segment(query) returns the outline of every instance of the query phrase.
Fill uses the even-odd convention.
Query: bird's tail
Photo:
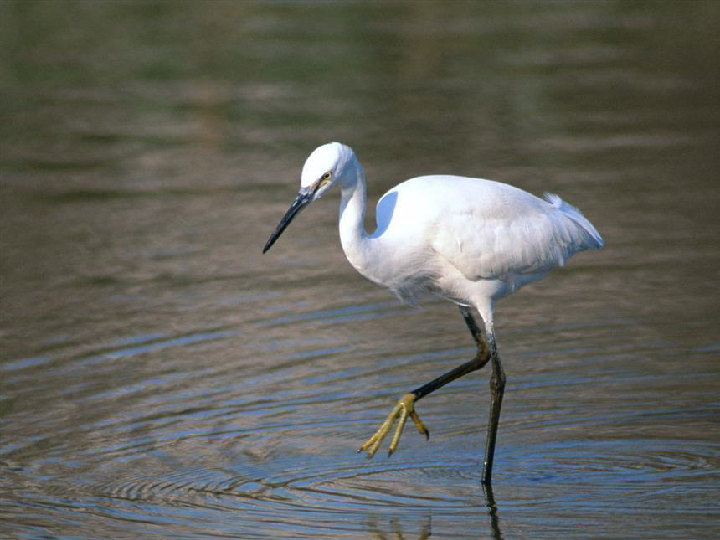
[[[587,233],[589,242],[584,249],[599,249],[603,247],[604,243],[602,238],[595,228],[584,216],[577,208],[562,200],[557,194],[545,193],[544,198],[548,203],[559,210],[571,220],[583,229]]]

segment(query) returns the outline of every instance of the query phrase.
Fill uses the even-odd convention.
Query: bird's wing
[[[556,266],[564,265],[565,261],[577,251],[600,248],[602,240],[597,232],[578,210],[569,205],[556,196],[548,196],[546,202],[526,192],[512,188],[512,190],[498,190],[485,197],[483,202],[469,201],[444,214],[437,222],[432,247],[437,253],[448,261],[470,280],[487,279],[505,279],[513,275],[545,272]]]

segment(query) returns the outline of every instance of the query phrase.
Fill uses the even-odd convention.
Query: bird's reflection
[[[483,493],[485,498],[485,502],[490,518],[490,529],[493,540],[502,540],[502,535],[499,524],[499,519],[497,513],[497,508],[493,493],[491,484],[482,484]]]
[[[391,520],[387,532],[382,529],[377,520],[377,516],[374,516],[372,520],[368,524],[369,533],[371,538],[378,540],[407,540],[401,525],[402,518],[399,517]],[[482,489],[484,497],[484,504],[487,510],[489,518],[489,527],[490,537],[494,540],[502,540],[503,538],[498,518],[497,507],[491,485],[482,485]],[[429,512],[427,516],[427,520],[423,525],[416,540],[426,540],[432,537],[432,514]],[[407,537],[408,540],[415,537]]]
[[[374,536],[371,537],[380,540],[406,540],[398,518],[396,518],[391,521],[392,532],[387,534],[381,529],[376,521],[369,524],[370,533]],[[426,540],[430,538],[431,534],[431,515],[428,514],[427,521],[423,526],[418,537],[418,540]]]

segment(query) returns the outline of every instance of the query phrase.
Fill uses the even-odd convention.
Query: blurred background
[[[0,535],[4,538],[346,538],[714,538],[720,526],[719,271],[720,1],[486,2],[1,1],[0,16]],[[316,146],[334,139],[353,146],[368,176],[368,229],[374,228],[374,201],[389,188],[412,175],[450,173],[504,180],[533,193],[556,192],[583,211],[605,238],[605,250],[577,255],[569,266],[497,305],[496,329],[508,380],[497,449],[494,493],[485,496],[479,482],[489,395],[487,372],[464,377],[423,401],[418,410],[433,434],[429,443],[409,428],[395,456],[368,461],[355,452],[400,395],[471,358],[473,344],[455,307],[439,300],[411,309],[355,273],[343,256],[337,234],[337,195],[326,197],[297,219],[267,256],[260,249],[296,193],[303,161]]]

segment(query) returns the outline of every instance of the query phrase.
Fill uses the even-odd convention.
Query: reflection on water
[[[396,3],[389,5],[292,3],[6,2],[0,3],[0,286],[0,536],[11,538],[578,538],[713,538],[720,522],[717,504],[720,457],[717,281],[718,133],[718,3]],[[332,139],[353,145],[367,173],[371,201],[400,180],[419,174],[448,172],[507,180],[533,193],[555,192],[581,208],[607,239],[604,251],[584,257],[498,305],[497,328],[508,379],[496,455],[494,493],[483,493],[479,480],[489,393],[486,372],[460,379],[421,403],[421,415],[433,434],[430,442],[409,430],[397,454],[368,461],[354,452],[399,396],[470,358],[474,348],[456,308],[440,301],[410,309],[355,274],[342,255],[336,232],[337,200],[325,198],[283,235],[283,249],[260,257],[263,244],[297,188],[300,168],[309,150]]]

